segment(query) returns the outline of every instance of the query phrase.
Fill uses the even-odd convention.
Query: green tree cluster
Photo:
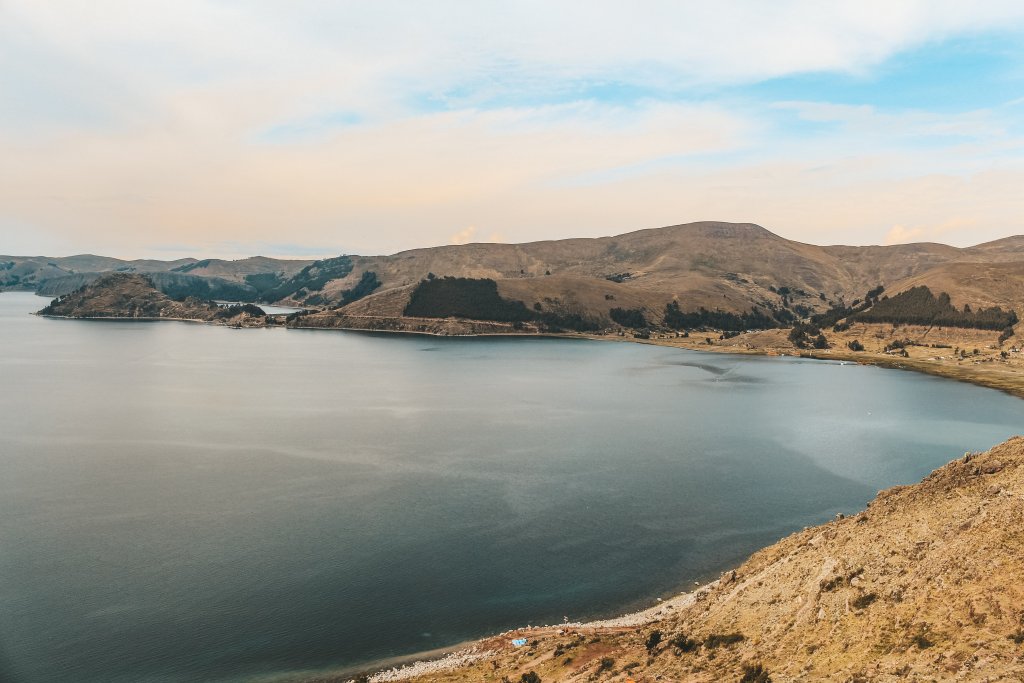
[[[1005,311],[998,307],[985,308],[974,312],[966,304],[962,310],[952,306],[948,293],[942,292],[936,297],[927,286],[917,286],[891,297],[881,299],[869,309],[855,314],[852,319],[861,322],[920,325],[982,329],[1001,330],[1018,323],[1017,314],[1013,311]]]

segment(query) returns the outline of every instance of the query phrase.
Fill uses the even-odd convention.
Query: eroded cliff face
[[[524,630],[480,642],[470,664],[407,679],[421,681],[519,681],[532,670],[543,681],[789,681],[1024,681],[1024,438],[1017,437],[982,454],[969,454],[937,470],[918,484],[884,490],[863,513],[799,532],[753,555],[746,563],[700,591],[662,603],[658,608],[620,621]],[[513,647],[512,638],[527,638],[527,646]]]
[[[74,292],[56,299],[48,306],[40,311],[40,315],[86,319],[160,319],[189,320],[247,326],[261,326],[267,321],[261,309],[251,305],[226,308],[219,306],[215,303],[190,297],[177,301],[157,290],[147,276],[139,274],[121,273],[111,273],[103,276]]]

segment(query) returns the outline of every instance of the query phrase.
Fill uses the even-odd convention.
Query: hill
[[[964,249],[933,243],[887,246],[816,246],[787,240],[755,224],[702,222],[639,231],[612,237],[547,241],[524,244],[475,244],[418,249],[387,256],[351,256],[352,270],[345,276],[320,285],[313,299],[292,296],[291,303],[332,307],[342,303],[342,296],[364,273],[372,273],[381,285],[369,298],[382,297],[382,304],[360,301],[350,314],[376,307],[394,312],[405,307],[417,284],[431,275],[495,280],[503,297],[562,314],[575,314],[608,322],[612,308],[640,308],[649,322],[662,324],[666,305],[675,300],[685,313],[703,308],[741,314],[756,310],[777,317],[772,311],[787,310],[797,319],[864,297],[864,293],[882,283],[891,295],[925,283],[937,292],[947,291],[957,306],[1020,308],[1024,286],[1024,238],[1012,238]]]
[[[168,261],[150,260],[127,260],[91,255],[77,255],[66,257],[34,257],[0,256],[0,290],[29,290],[47,296],[58,296],[69,293],[97,279],[101,274],[112,272],[149,274],[159,289],[174,298],[190,295],[229,300],[258,300],[263,289],[286,280],[311,263],[307,260],[288,260],[254,257],[232,261],[216,259],[197,260],[191,258]]]
[[[39,311],[39,315],[85,319],[134,319],[157,320],[164,319],[201,321],[250,326],[262,326],[266,321],[266,317],[261,309],[252,305],[225,307],[193,297],[187,297],[177,302],[156,288],[148,275],[129,273],[106,273],[73,292],[54,299],[50,305]]]
[[[917,681],[936,680],[987,681],[1024,679],[1024,535],[1024,440],[1019,436],[983,454],[967,454],[932,473],[918,484],[885,490],[860,514],[799,532],[759,552],[714,583],[637,614],[603,622],[523,629],[485,640],[444,662],[370,676],[369,681],[541,681],[545,683],[580,680],[653,682],[658,681]],[[517,637],[527,641],[521,648],[511,643]]]
[[[1024,314],[1024,237],[1016,236],[967,248],[928,243],[887,246],[819,246],[787,240],[758,225],[746,223],[700,222],[638,231],[610,237],[543,241],[523,244],[473,244],[416,249],[387,256],[344,255],[312,262],[255,257],[237,260],[124,261],[89,255],[60,258],[0,256],[0,289],[31,289],[54,295],[67,293],[109,271],[151,273],[157,287],[174,298],[189,294],[222,299],[277,302],[328,311],[343,307],[345,316],[382,315],[401,316],[419,284],[431,276],[494,280],[502,298],[554,315],[578,317],[611,325],[613,309],[637,311],[652,325],[663,325],[667,305],[675,303],[683,314],[705,310],[772,318],[785,325],[837,306],[848,306],[881,284],[891,296],[921,285],[948,296],[955,307],[989,308],[997,306]]]

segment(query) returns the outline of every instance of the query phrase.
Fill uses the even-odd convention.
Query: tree
[[[643,313],[642,309],[634,309],[612,308],[609,312],[611,319],[622,326],[636,329],[640,329],[648,327],[647,321]]]

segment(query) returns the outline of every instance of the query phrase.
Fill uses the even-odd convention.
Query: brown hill
[[[658,322],[667,302],[677,300],[684,312],[704,307],[738,313],[757,308],[787,307],[799,317],[827,309],[830,302],[852,302],[880,283],[892,294],[923,283],[938,293],[946,290],[958,305],[985,306],[997,305],[1024,313],[1024,236],[1014,236],[964,249],[931,243],[885,246],[817,246],[784,239],[760,226],[746,223],[700,222],[590,239],[567,239],[518,244],[473,244],[416,249],[388,256],[353,256],[316,262],[255,257],[237,260],[124,261],[89,255],[60,258],[0,256],[0,289],[36,289],[56,293],[67,292],[105,271],[166,273],[157,286],[172,293],[222,292],[217,298],[275,299],[310,307],[338,307],[369,270],[380,283],[369,298],[385,297],[377,302],[357,302],[348,313],[359,314],[369,308],[395,312],[404,309],[404,299],[427,274],[495,279],[503,296],[563,313],[576,313],[606,320],[611,307],[642,308],[651,321]],[[201,278],[212,285],[205,289],[187,278]],[[322,272],[339,271],[324,278]]]
[[[517,681],[532,671],[545,683],[568,681],[775,681],[1024,681],[1024,442],[1019,436],[983,454],[968,454],[933,472],[919,484],[883,490],[863,513],[799,532],[753,555],[746,563],[705,588],[661,604],[647,612],[595,624],[526,629],[479,642],[473,650],[448,660],[457,666],[438,664],[370,677],[370,681]],[[527,638],[526,647],[513,647],[512,638]]]
[[[650,323],[660,323],[668,302],[677,301],[684,312],[704,308],[738,312],[786,308],[800,317],[827,309],[833,303],[854,301],[882,283],[891,295],[925,283],[936,293],[948,291],[957,305],[999,306],[1021,310],[1024,299],[1024,238],[1010,238],[964,250],[939,244],[919,244],[884,247],[818,247],[784,239],[758,225],[747,223],[702,222],[636,231],[609,238],[540,242],[520,245],[478,244],[413,250],[389,256],[352,257],[352,270],[345,278],[329,282],[315,294],[315,302],[336,305],[366,270],[375,272],[382,285],[373,295],[344,309],[347,314],[399,315],[416,285],[430,274],[495,279],[503,297],[521,301],[529,307],[561,313],[580,313],[607,323],[610,308],[640,308]]]
[[[177,302],[159,291],[147,275],[128,273],[107,273],[72,293],[57,298],[41,311],[39,315],[85,319],[140,319],[153,320],[166,319],[229,323],[235,325],[261,325],[266,322],[262,310],[252,306],[223,308],[212,302],[189,297]]]
[[[419,249],[388,256],[352,257],[353,269],[347,277],[326,283],[317,294],[318,301],[337,304],[365,271],[373,271],[383,284],[371,297],[386,297],[386,305],[367,302],[352,304],[360,310],[377,307],[400,311],[402,296],[428,275],[495,279],[503,296],[532,305],[539,303],[558,310],[606,318],[612,307],[643,308],[650,320],[659,321],[667,302],[676,300],[686,312],[702,307],[739,313],[758,307],[765,309],[787,306],[798,315],[826,310],[830,302],[853,301],[880,283],[892,294],[928,281],[935,291],[948,291],[958,303],[1021,309],[1024,280],[1024,237],[1009,238],[966,249],[931,243],[888,246],[817,246],[786,240],[757,225],[703,222],[634,232],[613,237],[548,241],[523,244],[475,244]],[[983,276],[988,266],[995,268],[993,277]]]

